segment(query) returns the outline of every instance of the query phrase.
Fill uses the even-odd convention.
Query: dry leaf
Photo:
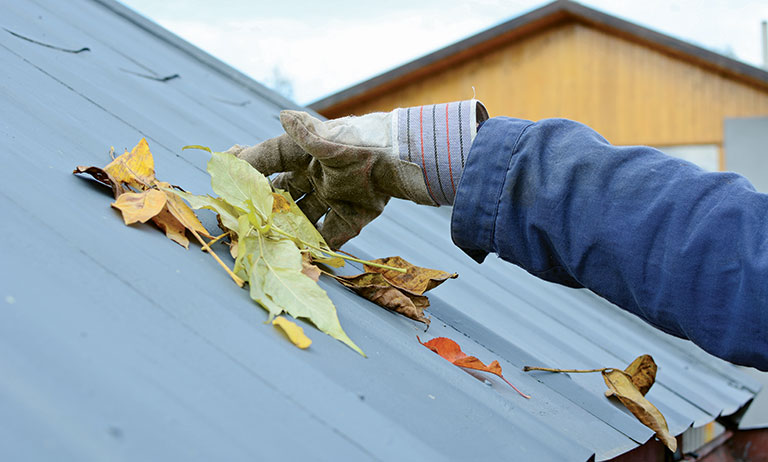
[[[230,254],[233,259],[237,259],[238,257],[238,242],[236,238],[236,235],[230,234],[230,238],[229,247]]]
[[[302,273],[304,274],[314,281],[318,282],[321,274],[321,270],[315,265],[311,263],[311,258],[309,253],[302,252]]]
[[[291,208],[289,203],[285,196],[279,193],[272,193],[273,199],[272,212],[275,213],[288,212]]]
[[[305,334],[302,327],[291,321],[282,317],[276,317],[272,322],[273,326],[281,328],[294,345],[301,349],[306,349],[311,345],[312,341]]]
[[[125,192],[125,189],[121,183],[114,179],[111,175],[101,168],[92,166],[91,167],[81,166],[77,166],[73,173],[76,174],[89,174],[97,181],[112,188],[115,199]]]
[[[120,183],[125,183],[132,187],[141,190],[146,189],[154,183],[155,178],[154,165],[154,161],[145,138],[142,138],[138,144],[133,148],[131,152],[127,151],[108,164],[104,169],[115,180]]]
[[[523,393],[508,381],[502,374],[502,370],[500,364],[494,360],[491,364],[487,366],[476,357],[467,355],[463,352],[458,344],[452,340],[444,337],[438,337],[423,343],[417,336],[417,338],[420,343],[445,359],[460,367],[491,373],[499,377],[522,396],[529,399],[531,397]]]
[[[658,438],[674,453],[677,447],[677,441],[670,433],[665,419],[659,410],[647,400],[634,384],[630,375],[626,372],[615,369],[606,369],[602,373],[605,382],[624,406],[628,409],[644,424],[653,430]]]
[[[424,314],[424,309],[429,306],[428,297],[421,295],[414,295],[400,290],[395,287],[380,273],[364,273],[356,276],[334,276],[340,283],[356,292],[361,296],[379,305],[403,315],[409,318],[430,325],[430,320]]]
[[[643,396],[647,394],[649,390],[654,383],[657,370],[657,366],[650,355],[645,354],[636,358],[624,371],[630,375],[633,383]],[[606,397],[609,397],[613,395],[613,391],[609,389],[605,393]]]
[[[401,273],[396,271],[379,268],[367,265],[364,266],[365,271],[369,273],[379,273],[394,286],[417,295],[422,295],[426,292],[436,287],[446,280],[452,278],[458,277],[457,273],[449,273],[437,270],[415,266],[398,256],[395,256],[371,261],[393,267],[406,269],[407,273]]]
[[[187,248],[189,241],[185,234],[186,229],[207,237],[211,237],[192,210],[174,191],[170,183],[159,181],[155,178],[154,161],[146,140],[142,139],[132,150],[114,159],[104,168],[78,166],[72,173],[79,174],[87,173],[101,183],[111,187],[116,199],[111,205],[120,210],[126,225],[138,222],[144,223],[151,219],[172,240]],[[140,191],[134,193],[130,187]]]
[[[583,373],[600,372],[609,388],[605,393],[607,397],[616,396],[628,410],[632,412],[643,424],[654,430],[657,436],[672,452],[676,451],[677,441],[669,432],[665,419],[659,410],[644,397],[654,383],[657,370],[657,366],[650,355],[641,355],[632,362],[624,371],[617,369],[607,368],[583,370],[546,368],[525,366],[523,371],[531,371],[535,370],[552,372],[571,373]]]
[[[162,230],[163,230],[168,238],[188,249],[189,241],[185,234],[186,227],[175,218],[168,210],[166,205],[159,214],[152,218],[153,222]]]
[[[166,190],[165,194],[167,198],[167,209],[177,220],[187,228],[207,237],[211,237],[208,232],[201,223],[195,214],[181,198],[172,192],[167,192]]]
[[[125,224],[128,225],[138,222],[145,223],[159,213],[166,206],[166,195],[160,191],[151,189],[140,193],[125,193],[119,196],[111,205],[121,211]]]

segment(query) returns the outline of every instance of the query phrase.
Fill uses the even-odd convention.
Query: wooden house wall
[[[393,88],[366,101],[329,108],[323,114],[332,117],[471,98],[475,87],[476,97],[484,102],[492,116],[506,115],[533,120],[552,117],[564,117],[582,122],[594,128],[614,144],[627,145],[641,144],[657,146],[712,144],[723,147],[723,120],[727,117],[768,115],[768,89],[757,87],[635,42],[575,21],[559,24],[460,63],[411,81],[406,77],[394,83]]]

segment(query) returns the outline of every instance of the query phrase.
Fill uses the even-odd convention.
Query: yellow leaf
[[[272,322],[273,326],[280,327],[285,333],[293,344],[302,349],[308,348],[312,342],[304,333],[303,328],[283,317],[276,317]]]
[[[654,383],[657,370],[657,366],[650,355],[645,354],[636,358],[624,371],[630,375],[633,383],[644,397]],[[605,393],[606,397],[609,397],[613,395],[613,391],[608,389]]]
[[[159,214],[166,204],[166,195],[160,191],[152,189],[140,193],[124,193],[117,198],[111,205],[121,211],[125,224],[129,225],[136,222],[144,223]]]
[[[198,233],[207,237],[212,237],[201,223],[191,208],[178,196],[171,192],[165,192],[168,204],[168,209],[175,218],[188,229],[196,231]]]
[[[137,189],[141,190],[148,189],[148,185],[152,185],[155,178],[154,165],[154,161],[145,138],[142,138],[138,144],[133,148],[131,152],[127,151],[108,164],[104,169],[117,183],[125,183]]]
[[[290,211],[291,208],[289,203],[285,197],[281,194],[277,193],[272,193],[273,199],[272,213],[279,213],[283,212]]]
[[[607,369],[601,372],[605,382],[615,395],[624,405],[628,409],[645,425],[653,430],[658,438],[674,453],[677,447],[677,441],[670,433],[665,419],[659,410],[647,400],[633,383],[632,378],[629,373],[616,369]]]

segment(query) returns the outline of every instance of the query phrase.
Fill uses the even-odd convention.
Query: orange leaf
[[[425,346],[448,361],[453,362],[459,359],[467,357],[467,355],[462,351],[457,343],[450,339],[443,337],[438,337],[426,342],[421,342],[420,338],[417,337],[418,341]]]
[[[530,396],[523,393],[507,380],[502,374],[502,370],[500,364],[494,360],[490,365],[486,365],[476,357],[467,355],[463,352],[458,344],[452,340],[444,337],[438,337],[423,343],[417,336],[417,340],[423,345],[445,359],[451,362],[455,365],[463,368],[476,370],[490,373],[498,376],[523,397],[530,399]]]

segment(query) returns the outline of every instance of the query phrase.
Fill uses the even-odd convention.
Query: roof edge
[[[591,8],[569,0],[556,0],[541,7],[426,55],[348,88],[308,104],[315,111],[321,111],[366,100],[395,86],[400,79],[415,79],[422,75],[468,59],[499,43],[504,43],[560,23],[566,20],[576,20],[620,37],[633,39],[664,53],[763,88],[768,89],[768,71],[764,70],[673,37]]]

